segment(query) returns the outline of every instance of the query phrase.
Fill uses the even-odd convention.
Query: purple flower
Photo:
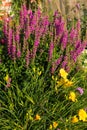
[[[20,13],[20,23],[22,29],[24,25],[24,19],[23,8],[21,8]]]
[[[19,58],[21,57],[21,51],[19,50],[17,50],[17,55],[16,53],[18,59]]]
[[[54,47],[54,43],[52,42],[50,43],[49,52],[49,62],[52,58],[52,56]]]
[[[34,42],[34,44],[32,52],[32,58],[34,61],[36,54],[39,44],[39,41],[38,40]]]
[[[71,60],[72,58],[75,63],[77,59],[77,55],[75,51],[74,50],[70,52]]]
[[[83,88],[79,87],[75,89],[81,94],[79,95],[83,95],[84,91]]]
[[[71,41],[75,39],[77,36],[77,29],[76,31],[73,27],[70,33],[70,39]]]
[[[62,48],[65,49],[67,45],[68,39],[68,31],[65,31],[61,39]]]
[[[81,41],[79,40],[77,40],[75,46],[76,51],[81,45]]]
[[[16,58],[16,45],[12,45],[12,49],[11,47],[12,51],[11,55],[13,60],[17,59]]]
[[[11,56],[12,48],[12,41],[13,31],[9,26],[8,38],[7,47],[8,45],[8,52],[9,56]]]
[[[62,64],[62,68],[66,69],[65,68],[67,64],[67,61],[63,61]]]
[[[61,36],[64,30],[64,24],[65,24],[61,17],[55,19],[55,24],[56,34],[57,36]]]
[[[20,26],[17,26],[16,29],[16,33],[15,38],[16,42],[18,42],[19,44],[20,38]]]

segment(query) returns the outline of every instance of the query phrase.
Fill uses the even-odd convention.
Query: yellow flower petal
[[[73,82],[68,80],[67,81],[64,86],[65,87],[69,87],[73,85]]]

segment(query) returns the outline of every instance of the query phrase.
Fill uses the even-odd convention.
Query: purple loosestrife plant
[[[63,22],[61,15],[59,18],[55,18],[54,25],[55,25],[56,35],[57,37],[61,37],[62,33],[63,35],[64,29],[64,20]]]
[[[12,52],[11,56],[14,61],[16,60],[16,45],[12,45]]]
[[[10,26],[8,32],[9,30],[7,38],[8,41],[7,43],[8,53],[10,57],[12,53],[12,43],[13,35],[13,31],[11,27]]]
[[[76,28],[72,27],[72,28],[70,31],[66,30],[65,25],[65,23],[63,19],[59,14],[58,11],[55,12],[54,17],[52,21],[49,21],[49,20],[48,16],[44,16],[40,9],[39,9],[34,12],[31,10],[27,10],[26,6],[24,4],[21,8],[20,12],[19,21],[17,21],[17,25],[15,27],[15,25],[10,18],[8,22],[7,23],[5,19],[6,24],[4,24],[4,34],[7,41],[6,43],[7,45],[8,55],[14,60],[15,60],[22,57],[23,56],[26,63],[27,68],[33,60],[33,63],[39,61],[34,59],[39,57],[35,56],[38,55],[40,56],[40,50],[42,49],[43,51],[42,59],[45,60],[44,63],[50,62],[51,64],[51,72],[54,73],[57,68],[63,66],[61,67],[68,71],[70,69],[70,65],[74,62],[72,61],[76,62],[78,57],[87,45],[86,41],[81,41],[79,36],[79,32],[81,31],[80,21],[77,22]],[[10,23],[12,23],[14,24],[10,26]],[[43,56],[45,53],[47,55]],[[64,58],[68,56],[68,60],[67,58]]]
[[[18,44],[20,41],[20,26],[16,26],[16,32],[15,36],[15,40]]]
[[[22,57],[21,56],[21,52],[18,48],[16,56],[18,58]]]
[[[20,14],[19,20],[20,18],[19,22],[20,21],[21,28],[25,27],[24,26],[24,18],[23,7],[21,7]]]
[[[6,19],[4,19],[4,23],[3,30],[5,36],[9,35],[8,34],[8,22],[10,22]]]
[[[26,22],[26,20],[28,12],[26,5],[25,3],[22,7],[23,8],[23,12],[24,20],[24,25]]]
[[[70,42],[73,43],[73,42],[77,37],[77,30],[73,28],[72,27],[70,34]]]
[[[68,40],[68,31],[66,30],[62,36],[61,41],[60,39],[61,45],[62,50],[64,50],[66,48]]]
[[[62,67],[60,67],[65,69],[68,63],[67,61],[63,61],[62,63]]]
[[[86,41],[82,42],[81,41],[77,41],[76,45],[74,50],[70,52],[71,58],[72,59],[73,59],[75,63],[78,57],[86,47],[87,46],[87,42]]]
[[[29,18],[27,18],[25,31],[25,38],[26,40],[30,37],[31,31],[29,23]]]
[[[34,62],[36,54],[39,43],[38,39],[37,41],[34,42],[34,44],[32,54],[32,59]]]

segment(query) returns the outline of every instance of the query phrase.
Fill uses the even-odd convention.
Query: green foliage
[[[58,124],[58,128],[72,130],[70,129],[81,130],[85,130],[86,127],[87,129],[87,123],[82,121],[73,124],[71,121],[73,116],[78,114],[78,110],[83,108],[84,110],[87,106],[86,101],[87,90],[86,85],[87,87],[85,72],[84,74],[82,70],[75,74],[72,71],[72,73],[68,75],[69,79],[73,82],[72,86],[65,87],[65,85],[59,85],[58,82],[61,78],[59,74],[52,76],[50,75],[49,70],[50,69],[44,70],[43,66],[30,66],[29,69],[23,68],[25,67],[19,64],[21,63],[14,63],[13,65],[9,59],[6,63],[2,64],[0,64],[0,75],[1,73],[0,82],[0,128],[3,130],[12,130],[10,129],[17,130],[38,130],[49,130],[49,127],[55,120]],[[78,97],[76,97],[78,101],[74,102],[70,101],[69,98],[69,94],[71,91],[75,92],[77,96]],[[6,82],[4,78],[8,73],[11,78],[11,84],[10,88],[6,88]],[[78,86],[82,87],[84,89],[84,93],[85,94],[81,95],[75,90]],[[36,120],[35,118],[36,114],[39,114],[41,118],[40,120]]]

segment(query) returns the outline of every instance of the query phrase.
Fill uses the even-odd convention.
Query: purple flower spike
[[[79,87],[76,89],[80,94],[81,95],[83,95],[84,91],[83,88]]]

